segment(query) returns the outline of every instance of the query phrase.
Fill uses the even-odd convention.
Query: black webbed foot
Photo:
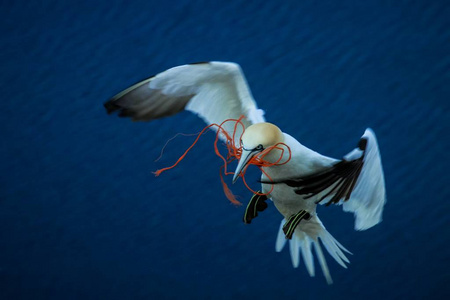
[[[283,227],[283,232],[285,233],[286,239],[292,239],[292,236],[296,228],[302,219],[308,220],[311,218],[311,214],[304,210],[300,210],[297,214],[294,214],[290,216],[288,220]]]
[[[259,193],[254,194],[248,204],[243,218],[243,222],[247,224],[250,224],[252,219],[256,218],[258,216],[258,212],[261,212],[265,210],[268,206],[268,205],[265,201],[268,199],[266,195],[259,195],[260,191]]]

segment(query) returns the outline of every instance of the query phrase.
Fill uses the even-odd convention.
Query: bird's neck
[[[302,145],[295,139],[289,135],[284,133],[284,139],[283,144],[279,144],[281,149],[274,149],[267,154],[264,159],[276,165],[273,166],[265,167],[265,171],[273,178],[277,178],[297,175],[303,172],[302,163],[303,152],[308,151],[308,149]]]
[[[267,167],[265,170],[269,176],[270,176],[274,179],[281,178],[287,178],[293,176],[305,176],[318,171],[333,164],[336,160],[319,154],[303,145],[290,135],[284,133],[284,143],[290,150],[290,152],[285,151],[285,152],[281,161],[289,160],[285,164]],[[275,152],[267,156],[267,160],[272,162],[280,157],[278,151],[278,157]]]

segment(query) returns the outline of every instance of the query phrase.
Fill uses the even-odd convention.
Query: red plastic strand
[[[184,159],[187,154],[195,145],[206,131],[212,127],[217,127],[216,137],[214,143],[214,150],[217,156],[221,158],[224,163],[220,169],[220,178],[225,195],[233,204],[237,205],[241,204],[236,198],[224,180],[222,174],[227,175],[233,175],[233,172],[228,172],[227,167],[229,163],[240,159],[242,152],[241,147],[237,147],[240,143],[245,127],[241,120],[245,117],[243,115],[238,119],[228,119],[219,124],[211,124],[207,126],[198,134],[196,139],[177,161],[171,166],[157,170],[154,174],[158,176],[163,172],[173,168],[179,164]],[[266,149],[259,154],[251,158],[247,165],[256,165],[264,175],[272,182],[272,179],[263,168],[267,167],[285,165],[291,158],[291,150],[285,143],[279,143]],[[270,190],[265,193],[258,192],[249,187],[245,179],[247,168],[245,168],[239,175],[242,179],[246,188],[255,194],[264,195],[268,195],[273,191],[274,185],[272,185]],[[218,144],[220,137],[221,133],[225,139],[225,145],[227,149],[227,157],[225,158],[220,152],[217,144]],[[274,150],[280,151],[280,156],[277,161],[272,163],[264,159],[269,153]],[[232,136],[223,128],[224,124],[228,122],[235,122]],[[242,133],[238,138],[239,143],[236,143],[236,134],[239,126],[242,126]],[[285,152],[285,147],[289,153],[289,157],[285,161],[281,162]]]

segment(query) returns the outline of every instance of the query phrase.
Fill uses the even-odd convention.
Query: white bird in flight
[[[261,182],[262,186],[261,191],[255,193],[248,205],[244,215],[244,222],[248,223],[267,207],[266,199],[270,199],[283,216],[276,241],[275,250],[280,253],[288,239],[292,263],[295,268],[299,266],[301,253],[307,270],[311,277],[315,275],[312,247],[314,248],[320,265],[327,282],[331,285],[332,279],[319,240],[331,256],[344,268],[349,261],[344,252],[349,252],[328,232],[316,213],[317,204],[335,204],[342,205],[344,211],[355,213],[355,230],[365,230],[381,222],[383,208],[386,201],[384,177],[376,138],[372,129],[367,129],[359,141],[358,146],[341,160],[324,156],[304,146],[291,136],[281,131],[276,125],[265,122],[264,112],[258,109],[239,65],[231,62],[203,62],[174,67],[138,83],[120,93],[104,104],[109,114],[118,110],[119,116],[128,117],[135,121],[148,121],[172,115],[184,110],[192,111],[199,116],[217,132],[217,138],[226,142],[230,152],[239,160],[233,179],[233,183],[245,174],[246,168],[252,164],[259,166],[262,173]]]

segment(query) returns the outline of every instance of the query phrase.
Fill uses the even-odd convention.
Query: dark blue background
[[[450,44],[450,3],[446,1],[121,1],[3,1],[0,5],[0,83],[1,87],[0,206],[0,299],[159,299],[172,298],[195,299],[396,299],[444,298],[450,296],[449,206]],[[335,284],[328,287],[319,269],[315,278],[309,278],[303,265],[293,270],[287,250],[275,254],[274,243],[281,217],[272,206],[248,227],[241,220],[244,208],[231,205],[223,194],[218,176],[220,161],[212,151],[213,135],[206,135],[180,166],[155,178],[150,172],[173,163],[193,139],[183,136],[170,143],[161,161],[154,162],[166,140],[178,132],[197,133],[205,124],[187,112],[152,123],[135,123],[106,114],[102,105],[108,98],[134,82],[176,65],[205,60],[235,61],[242,66],[254,96],[269,121],[275,123],[309,147],[329,156],[340,157],[352,149],[367,126],[376,131],[384,164],[388,199],[382,223],[365,232],[353,231],[353,216],[342,212],[340,207],[318,208],[321,219],[333,236],[354,253],[347,271],[326,255]],[[251,196],[241,183],[231,186],[244,202]]]

